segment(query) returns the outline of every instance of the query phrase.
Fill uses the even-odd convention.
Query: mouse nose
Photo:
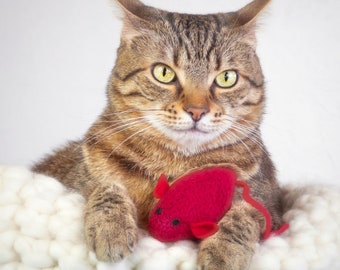
[[[191,115],[192,119],[196,122],[200,120],[202,117],[204,115],[209,112],[209,109],[206,107],[200,107],[190,106],[184,109],[187,113]]]

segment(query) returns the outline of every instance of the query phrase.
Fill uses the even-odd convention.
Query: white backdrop
[[[119,42],[120,22],[115,17],[111,0],[10,0],[0,0],[0,164],[28,165],[67,140],[80,138],[104,107],[106,83],[115,59],[115,53]],[[261,27],[259,31],[258,50],[266,77],[268,98],[266,114],[262,129],[265,141],[277,166],[280,180],[285,183],[297,181],[340,184],[340,145],[339,141],[340,135],[340,0],[274,0],[261,20]],[[233,10],[250,1],[242,0],[165,0],[145,0],[145,3],[166,9],[184,12],[203,13]]]

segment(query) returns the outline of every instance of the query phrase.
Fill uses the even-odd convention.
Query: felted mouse
[[[288,228],[288,224],[284,224],[279,230],[271,233],[271,217],[267,209],[259,202],[252,198],[249,187],[245,182],[237,180],[237,176],[235,172],[229,168],[219,167],[210,167],[191,172],[180,177],[170,186],[165,175],[161,175],[155,188],[153,193],[154,197],[160,199],[151,212],[148,225],[150,234],[155,238],[163,242],[172,242],[185,239],[203,239],[217,232],[219,228],[217,223],[231,207],[234,193],[236,185],[243,188],[242,196],[244,200],[250,204],[264,215],[266,223],[265,231],[261,238],[266,239],[272,234],[280,234]]]

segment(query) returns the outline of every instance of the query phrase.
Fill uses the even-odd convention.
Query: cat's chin
[[[168,129],[164,134],[172,141],[170,148],[186,156],[190,156],[201,153],[214,148],[218,147],[215,141],[220,134],[213,132],[209,132],[201,131],[197,129],[179,130],[172,130]]]
[[[226,126],[222,129],[221,127],[213,129],[209,123],[209,118],[208,120],[197,123],[188,120],[186,123],[181,125],[173,126],[169,126],[165,125],[159,121],[155,121],[151,115],[148,120],[152,126],[162,133],[164,137],[168,139],[168,143],[163,144],[166,140],[162,140],[162,143],[164,146],[172,151],[178,152],[186,156],[190,156],[205,152],[228,144],[229,143],[224,140],[228,137],[221,136],[223,132],[229,128],[229,126]]]

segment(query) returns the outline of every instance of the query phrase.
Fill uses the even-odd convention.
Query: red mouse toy
[[[237,180],[237,176],[235,172],[229,168],[217,167],[210,167],[201,170],[197,170],[180,177],[170,186],[165,176],[161,175],[154,190],[154,197],[160,199],[151,212],[149,220],[149,232],[155,238],[163,242],[171,242],[186,239],[203,239],[215,233],[219,229],[217,223],[230,208],[232,204],[235,186],[243,187],[243,199],[254,207],[264,215],[266,222],[266,227],[262,238],[266,239],[272,234],[280,234],[288,228],[288,224],[284,224],[279,230],[271,233],[271,217],[267,209],[260,203],[251,197],[249,187],[245,182]]]

